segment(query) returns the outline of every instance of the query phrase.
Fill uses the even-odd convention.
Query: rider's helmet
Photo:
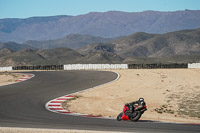
[[[139,101],[142,102],[144,101],[144,98],[139,98]]]
[[[144,102],[144,98],[139,98],[139,100],[138,100],[140,105],[144,106],[145,105],[147,104]]]

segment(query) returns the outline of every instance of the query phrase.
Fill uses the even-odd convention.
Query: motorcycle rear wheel
[[[122,119],[123,112],[122,112],[117,116],[117,120],[119,121],[123,120]]]
[[[140,112],[134,112],[137,114],[133,116],[135,117],[130,116],[129,119],[134,122],[138,121],[142,115],[143,114],[139,111]]]

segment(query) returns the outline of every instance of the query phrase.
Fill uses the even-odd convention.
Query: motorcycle
[[[147,109],[147,106],[146,105],[142,106],[137,105],[139,106],[133,106],[134,111],[132,111],[134,112],[130,111],[130,107],[126,105],[123,107],[123,112],[122,112],[117,116],[117,120],[119,121],[124,120],[130,120],[134,122],[138,121],[142,115]]]

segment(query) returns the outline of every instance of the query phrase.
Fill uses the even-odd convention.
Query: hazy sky
[[[75,16],[76,15],[85,14],[91,12],[104,12],[112,10],[122,11],[129,12],[138,12],[146,10],[167,11],[173,11],[189,9],[192,10],[199,10],[200,8],[200,0],[0,0],[0,18],[24,18],[36,16],[43,16],[64,15],[71,15]]]

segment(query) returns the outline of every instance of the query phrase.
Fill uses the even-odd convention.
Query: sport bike
[[[133,111],[130,111],[130,106],[125,105],[123,109],[123,113],[122,111],[117,117],[118,122],[119,121],[124,120],[130,120],[135,122],[139,120],[143,113],[147,110],[147,106],[146,105],[142,106],[137,105],[139,106],[133,106],[133,110],[132,108]]]

